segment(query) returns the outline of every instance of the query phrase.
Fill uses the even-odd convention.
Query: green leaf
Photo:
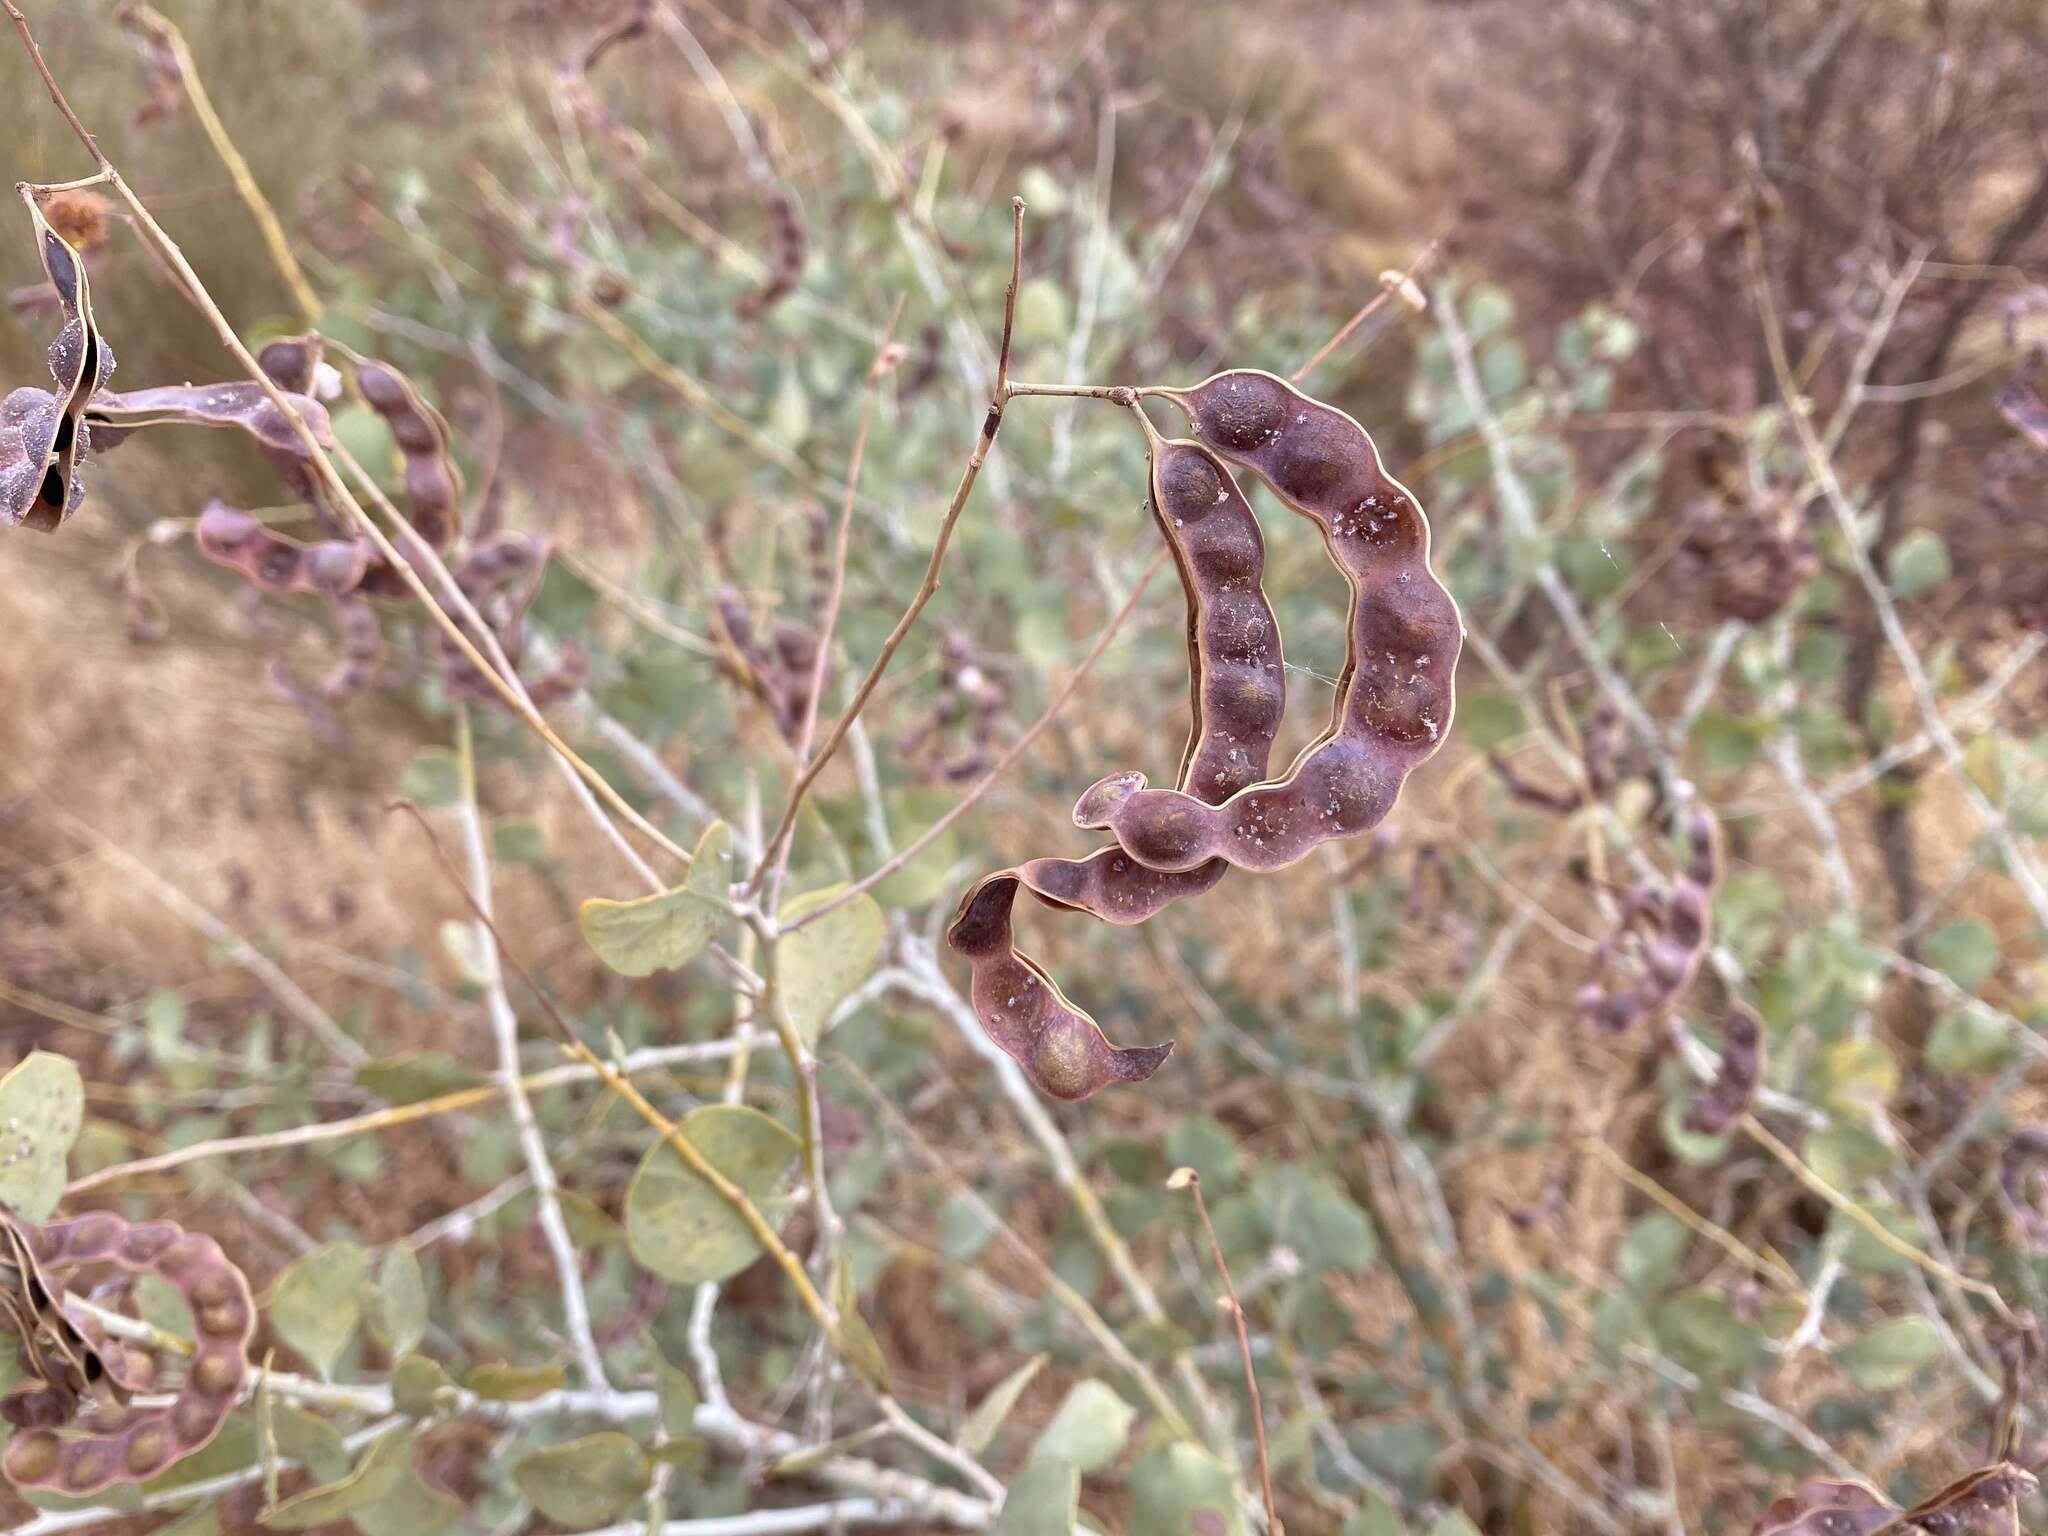
[[[1899,1274],[1913,1267],[1914,1260],[1873,1236],[1864,1224],[1838,1210],[1830,1213],[1827,1230],[1840,1244],[1843,1263],[1849,1270],[1870,1274]],[[1876,1199],[1861,1201],[1861,1208],[1890,1234],[1912,1249],[1923,1251],[1917,1224],[1910,1215],[1895,1203]]]
[[[78,1068],[64,1056],[34,1050],[0,1080],[0,1199],[26,1222],[39,1223],[47,1219],[58,1204],[67,1180],[67,1158],[83,1124],[83,1090]]]
[[[465,1374],[464,1384],[482,1398],[504,1401],[529,1401],[560,1388],[566,1380],[566,1372],[559,1362],[534,1368],[488,1361],[473,1367]]]
[[[1815,1133],[1805,1144],[1803,1155],[1814,1172],[1834,1189],[1852,1193],[1866,1181],[1881,1174],[1891,1167],[1896,1159],[1894,1150],[1867,1128],[1853,1124],[1838,1122]]]
[[[726,899],[731,879],[732,830],[723,822],[715,822],[701,835],[684,884],[659,894],[628,901],[588,898],[578,908],[578,927],[587,945],[607,967],[622,975],[637,978],[681,967],[703,951],[728,915]]]
[[[372,1320],[373,1330],[391,1356],[403,1356],[415,1349],[423,1338],[427,1319],[427,1301],[424,1277],[417,1257],[408,1243],[401,1239],[388,1247],[378,1267]]]
[[[1451,1511],[1440,1518],[1431,1528],[1428,1536],[1481,1536],[1469,1518],[1461,1511]]]
[[[1899,541],[1892,551],[1889,562],[1889,581],[1894,594],[1900,597],[1909,597],[1936,586],[1951,575],[1951,561],[1945,544],[1939,535],[1927,529],[1915,529]]]
[[[461,1501],[440,1489],[427,1485],[409,1465],[395,1487],[382,1498],[352,1512],[351,1518],[364,1536],[442,1536],[464,1512]]]
[[[1330,1268],[1358,1272],[1371,1266],[1376,1256],[1376,1241],[1370,1219],[1346,1194],[1320,1178],[1307,1181],[1301,1203],[1292,1214],[1287,1228],[1303,1264],[1311,1270]]]
[[[1002,1509],[991,1528],[993,1536],[1071,1536],[1077,1512],[1079,1473],[1071,1464],[1055,1460],[1033,1459],[1013,1481],[1005,1494]]]
[[[859,1311],[859,1298],[849,1254],[842,1248],[837,1255],[833,1270],[833,1307],[838,1317],[837,1342],[843,1357],[866,1381],[884,1393],[890,1390],[889,1372],[884,1352]]]
[[[1526,724],[1520,708],[1503,694],[1480,691],[1459,698],[1456,725],[1469,744],[1480,749],[1492,749],[1522,733]]]
[[[429,809],[453,804],[459,795],[459,773],[455,755],[450,749],[429,746],[418,752],[402,773],[399,784],[399,794]]]
[[[1652,1298],[1662,1292],[1674,1277],[1692,1236],[1683,1223],[1664,1211],[1652,1211],[1634,1222],[1620,1244],[1617,1254],[1617,1269],[1622,1278],[1639,1297]]]
[[[433,1411],[437,1393],[454,1385],[445,1370],[435,1361],[417,1353],[410,1353],[399,1359],[393,1367],[391,1381],[394,1405],[401,1412],[417,1418]]]
[[[493,857],[496,862],[507,865],[537,865],[546,862],[549,850],[545,831],[535,822],[527,818],[508,817],[497,821],[493,828]]]
[[[668,1360],[650,1334],[644,1339],[654,1366],[655,1382],[663,1429],[669,1436],[686,1437],[695,1433],[694,1417],[699,1405],[699,1395],[692,1376]]]
[[[324,1379],[329,1377],[353,1337],[360,1322],[362,1293],[370,1274],[370,1255],[360,1246],[349,1241],[319,1247],[290,1264],[276,1282],[270,1306],[270,1322],[280,1337],[310,1363]]]
[[[288,1404],[279,1404],[272,1409],[272,1427],[279,1454],[304,1465],[319,1482],[332,1482],[345,1477],[350,1469],[350,1458],[340,1433],[325,1419]]]
[[[726,1280],[752,1262],[761,1250],[752,1231],[722,1196],[688,1167],[665,1139],[648,1150],[628,1188],[624,1210],[629,1245],[638,1262],[676,1285]],[[799,1153],[798,1139],[774,1119],[748,1106],[713,1104],[696,1108],[680,1122],[679,1132],[716,1170],[742,1190],[773,1226],[779,1217],[782,1186]]]
[[[1049,1359],[1046,1353],[1035,1355],[991,1390],[969,1415],[960,1433],[958,1445],[971,1456],[978,1456],[987,1449],[1022,1395]]]
[[[1684,1290],[1658,1307],[1653,1320],[1654,1332],[1669,1354],[1696,1373],[1718,1380],[1738,1377],[1765,1358],[1766,1353],[1760,1331],[1737,1315],[1729,1299],[1703,1286]]]
[[[642,1450],[631,1438],[617,1431],[605,1431],[530,1453],[512,1465],[512,1475],[521,1492],[550,1520],[576,1527],[588,1527],[615,1517],[647,1489],[652,1471]]]
[[[1207,1450],[1185,1441],[1177,1441],[1145,1454],[1134,1466],[1129,1480],[1134,1505],[1127,1536],[1245,1536],[1242,1515],[1230,1470]]]
[[[1364,1507],[1348,1517],[1342,1529],[1341,1536],[1409,1536],[1407,1525],[1399,1512],[1383,1498],[1372,1494]]]
[[[1931,1324],[1921,1316],[1907,1316],[1883,1323],[1841,1349],[1836,1356],[1840,1366],[1858,1385],[1869,1391],[1892,1391],[1903,1386],[1941,1351],[1940,1339]]]
[[[395,1489],[410,1468],[411,1429],[402,1427],[378,1438],[364,1453],[353,1471],[342,1479],[300,1493],[280,1502],[275,1508],[259,1516],[259,1522],[272,1530],[303,1530],[341,1518],[384,1498]]]
[[[1925,1058],[1931,1069],[1948,1077],[1994,1070],[2009,1061],[2017,1048],[2005,1024],[1994,1015],[1972,1008],[1959,1008],[1939,1016],[1925,1045]]]
[[[357,1084],[396,1107],[483,1085],[484,1075],[442,1051],[426,1050],[406,1052],[372,1061],[358,1067],[355,1075]]]
[[[1899,1088],[1900,1076],[1898,1065],[1888,1048],[1874,1038],[1850,1036],[1833,1042],[1821,1051],[1818,1062],[1822,1098],[1833,1105],[1850,1111],[1882,1108]]]
[[[1167,1132],[1165,1138],[1165,1159],[1170,1165],[1192,1167],[1207,1188],[1213,1191],[1224,1188],[1236,1179],[1239,1163],[1238,1140],[1228,1129],[1210,1116],[1194,1115],[1175,1123]]]
[[[872,897],[862,894],[780,939],[778,975],[782,1001],[794,1026],[807,1043],[817,1043],[838,1004],[870,975],[879,956],[886,924],[881,908]],[[780,920],[786,927],[835,899],[845,886],[834,886],[800,895],[784,907]]]
[[[1119,1457],[1136,1417],[1136,1410],[1105,1383],[1085,1379],[1071,1389],[1032,1449],[1032,1459],[1051,1459],[1069,1463],[1085,1474],[1099,1471]]]
[[[1925,935],[1922,950],[1927,961],[1944,972],[1964,991],[1975,991],[1996,971],[2000,958],[1999,946],[1994,932],[1988,923],[1974,916],[1949,920]]]

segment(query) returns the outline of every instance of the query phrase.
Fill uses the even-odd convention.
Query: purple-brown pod
[[[1221,801],[1264,774],[1285,708],[1284,665],[1278,624],[1263,591],[1264,542],[1252,510],[1224,464],[1201,443],[1160,440],[1147,423],[1151,510],[1176,564],[1186,600],[1192,720],[1176,781],[1204,801]],[[1222,879],[1229,865],[1217,858],[1180,872],[1151,868],[1115,845],[1078,860],[1039,858],[987,877],[967,894],[947,936],[951,946],[970,960],[974,1009],[985,1030],[1044,1092],[1069,1100],[1087,1097],[1110,1083],[1144,1080],[1162,1063],[1172,1045],[1121,1049],[1110,1046],[1094,1019],[1066,999],[1038,964],[1015,949],[1011,913],[1019,884],[1050,906],[1084,911],[1115,925],[1141,922],[1177,900],[1207,892]]]
[[[174,385],[127,392],[101,391],[85,412],[99,449],[115,446],[133,431],[152,426],[185,425],[238,428],[251,434],[268,454],[303,460],[308,452],[290,420],[257,382],[244,380],[207,385]],[[291,405],[324,448],[333,444],[327,409],[306,394],[287,394]]]
[[[384,420],[403,460],[407,519],[421,538],[438,553],[447,549],[460,531],[463,482],[452,453],[449,431],[444,420],[399,370],[379,360],[356,358],[355,381],[366,403]]]
[[[1684,1129],[1696,1135],[1718,1135],[1727,1131],[1752,1105],[1761,1080],[1763,1062],[1761,1020],[1746,1007],[1732,1007],[1723,1023],[1720,1066],[1713,1080],[1700,1088],[1690,1100],[1683,1121]]]
[[[1448,732],[1454,706],[1454,673],[1464,634],[1455,603],[1429,567],[1429,525],[1411,493],[1387,475],[1371,439],[1355,420],[1266,372],[1240,370],[1219,374],[1190,390],[1147,388],[1139,393],[1169,398],[1188,415],[1202,443],[1263,478],[1291,509],[1315,522],[1351,590],[1347,653],[1329,726],[1279,780],[1251,784],[1214,806],[1183,790],[1150,789],[1141,773],[1114,774],[1084,792],[1073,812],[1078,825],[1108,829],[1132,856],[1161,870],[1185,870],[1214,857],[1254,871],[1291,865],[1324,841],[1367,833],[1388,814],[1408,773],[1437,750]]]
[[[950,946],[969,960],[972,968],[971,999],[977,1019],[993,1041],[1017,1062],[1034,1085],[1051,1096],[1070,1101],[1086,1099],[1110,1084],[1139,1082],[1149,1078],[1172,1051],[1172,1040],[1155,1046],[1113,1048],[1091,1017],[1068,1001],[1045,971],[1015,949],[1011,929],[1011,910],[1019,883],[1013,872],[1005,871],[986,878],[967,893],[947,935]]]
[[[11,1435],[0,1459],[0,1471],[18,1488],[43,1488],[82,1498],[116,1483],[142,1482],[212,1441],[242,1390],[248,1369],[246,1351],[255,1329],[257,1310],[246,1280],[210,1236],[185,1232],[169,1221],[132,1224],[112,1213],[100,1212],[27,1230],[36,1260],[58,1285],[78,1269],[104,1264],[126,1272],[155,1274],[179,1292],[194,1319],[193,1347],[173,1401],[157,1408],[114,1407],[61,1430],[43,1426]]]
[[[1859,1483],[1814,1477],[1800,1483],[1794,1493],[1776,1498],[1752,1526],[1750,1536],[1871,1536],[1896,1521],[1900,1512],[1875,1491]]]
[[[1711,898],[1718,871],[1717,835],[1712,815],[1696,807],[1683,814],[1689,855],[1678,876],[1667,885],[1643,883],[1631,890],[1614,929],[1596,950],[1591,971],[1575,1002],[1580,1021],[1602,1034],[1619,1034],[1674,1001],[1692,979],[1706,951],[1711,931]],[[1636,952],[1637,976],[1620,987],[1610,987],[1605,974],[1620,951],[1632,946]]]
[[[354,592],[363,580],[370,558],[370,548],[364,541],[338,540],[304,543],[273,532],[254,517],[217,501],[210,502],[198,518],[194,540],[204,557],[240,572],[246,579],[265,590],[278,593],[309,592],[338,598]]]
[[[47,363],[57,390],[53,392],[27,386],[13,391],[0,406],[0,524],[53,533],[74,512],[85,494],[77,471],[91,444],[85,408],[113,370],[115,358],[97,329],[92,310],[89,278],[83,260],[46,219],[38,201],[39,189],[24,181],[16,187],[30,215],[44,272],[66,319],[47,351]]]

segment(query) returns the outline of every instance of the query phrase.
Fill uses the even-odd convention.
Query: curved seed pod
[[[47,362],[57,390],[53,393],[28,386],[14,391],[0,405],[0,523],[53,533],[76,509],[84,497],[77,470],[91,443],[85,416],[86,404],[114,369],[114,358],[94,324],[87,270],[76,250],[49,224],[38,202],[39,189],[24,181],[16,187],[31,217],[43,268],[66,320],[48,349]]]
[[[74,1412],[79,1398],[89,1396],[97,1404],[107,1407],[126,1400],[100,1349],[86,1337],[60,1304],[61,1285],[46,1277],[33,1245],[32,1231],[10,1214],[0,1211],[0,1254],[13,1272],[13,1290],[0,1294],[0,1304],[19,1340],[24,1369],[50,1394],[30,1411],[47,1414],[59,1398],[71,1402]]]
[[[300,335],[277,338],[265,344],[257,354],[259,367],[281,389],[290,393],[307,396],[314,395],[317,372],[324,356],[325,339],[315,331]]]
[[[1816,1478],[1801,1482],[1793,1493],[1774,1500],[1752,1527],[1750,1536],[1870,1536],[1894,1522],[1899,1512],[1874,1490],[1855,1482]]]
[[[1354,419],[1265,372],[1239,370],[1217,375],[1190,390],[1140,390],[1170,399],[1188,415],[1203,442],[1263,478],[1292,509],[1314,521],[1351,589],[1347,654],[1330,725],[1279,780],[1251,784],[1215,806],[1182,791],[1149,789],[1142,773],[1113,774],[1084,793],[1073,810],[1077,825],[1110,829],[1133,858],[1164,871],[1185,870],[1217,857],[1243,868],[1269,871],[1293,863],[1324,841],[1366,833],[1386,817],[1408,773],[1438,749],[1450,725],[1462,628],[1456,606],[1429,566],[1429,525],[1410,492],[1387,476],[1370,437]]]
[[[1285,685],[1278,624],[1261,588],[1265,545],[1253,512],[1224,464],[1201,443],[1161,440],[1148,426],[1152,513],[1173,555],[1186,598],[1192,720],[1176,782],[1204,802],[1220,802],[1264,774],[1284,711]],[[1117,925],[1140,922],[1174,901],[1210,890],[1229,868],[1218,858],[1177,873],[1150,868],[1115,845],[1081,860],[1041,858],[986,877],[967,893],[948,933],[948,943],[971,962],[973,1007],[984,1029],[1042,1091],[1067,1100],[1086,1098],[1112,1082],[1143,1081],[1162,1063],[1173,1046],[1112,1048],[1091,1016],[1071,1003],[1037,963],[1015,949],[1010,920],[1017,887],[1022,883],[1048,905],[1083,911]]]
[[[1719,1135],[1750,1109],[1760,1082],[1762,1067],[1761,1021],[1751,1010],[1738,1006],[1731,1009],[1723,1025],[1721,1063],[1715,1079],[1698,1090],[1689,1103],[1683,1122],[1685,1129],[1695,1134]]]
[[[742,319],[757,319],[794,291],[801,277],[805,253],[804,232],[793,201],[785,191],[776,188],[767,194],[765,204],[770,229],[769,272],[762,286],[741,296],[735,303],[735,312]]]
[[[2001,1152],[1999,1167],[1999,1184],[2009,1214],[2026,1243],[2037,1249],[2048,1249],[2048,1167],[2043,1166],[2048,1157],[2048,1126],[2025,1126],[2014,1132]]]
[[[2002,1460],[1977,1469],[1922,1500],[1899,1517],[1900,1526],[1938,1536],[2023,1536],[2015,1504],[2038,1485],[2035,1475],[2023,1468]]]
[[[264,450],[296,460],[305,458],[305,447],[285,415],[255,381],[237,381],[204,386],[184,385],[158,387],[124,393],[103,391],[90,402],[85,416],[101,451],[116,445],[130,432],[152,426],[179,425],[237,427],[253,435]],[[330,421],[324,405],[300,393],[290,402],[324,447],[332,444]]]
[[[35,1428],[13,1434],[0,1458],[0,1470],[18,1488],[46,1488],[72,1496],[87,1496],[115,1483],[143,1481],[213,1440],[238,1396],[247,1374],[246,1350],[255,1330],[256,1308],[246,1280],[211,1237],[187,1232],[166,1220],[132,1224],[111,1212],[98,1212],[29,1230],[35,1259],[54,1277],[100,1263],[126,1272],[156,1274],[180,1292],[194,1319],[194,1347],[175,1397],[165,1406],[148,1409],[127,1407],[93,1415],[91,1427]]]
[[[507,530],[474,547],[454,570],[456,582],[494,632],[507,658],[517,666],[524,649],[524,616],[542,582],[551,552],[551,542],[520,531]],[[500,694],[445,634],[440,640],[444,682],[451,696],[502,705]]]
[[[1641,884],[1631,891],[1614,929],[1595,953],[1591,975],[1575,1000],[1579,1020],[1602,1034],[1616,1034],[1657,1013],[1682,993],[1697,971],[1711,934],[1710,903],[1719,865],[1715,824],[1710,814],[1695,807],[1684,818],[1689,853],[1686,865],[1668,886]],[[1604,975],[1619,949],[1633,937],[1639,952],[1640,974],[1620,989],[1609,989]]]
[[[383,419],[403,457],[408,520],[416,531],[437,553],[446,550],[460,531],[463,482],[452,453],[447,423],[397,368],[373,359],[354,357],[355,379],[366,403]]]
[[[256,585],[273,593],[310,592],[338,598],[354,592],[363,581],[371,553],[366,542],[339,540],[304,543],[270,531],[256,518],[215,500],[209,503],[198,520],[195,540],[202,554],[214,562],[235,569]]]

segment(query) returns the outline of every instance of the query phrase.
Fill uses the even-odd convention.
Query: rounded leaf
[[[533,1452],[512,1465],[512,1474],[519,1488],[541,1514],[561,1524],[583,1528],[614,1518],[646,1490],[652,1473],[642,1449],[623,1432],[605,1431]]]
[[[0,1200],[26,1221],[40,1223],[49,1217],[61,1197],[67,1177],[66,1160],[83,1124],[83,1091],[77,1067],[66,1058],[49,1052],[33,1051],[0,1080]]]
[[[820,1039],[837,1005],[870,975],[881,952],[885,927],[883,912],[873,898],[863,893],[784,937],[780,942],[779,979],[783,1001],[792,1022],[808,1044]],[[786,905],[780,921],[789,925],[836,898],[844,886],[834,886],[797,897]]]
[[[724,1197],[692,1170],[665,1140],[657,1142],[643,1159],[627,1191],[624,1213],[629,1246],[636,1259],[652,1272],[678,1285],[723,1281],[751,1263],[761,1251],[753,1233]],[[680,1121],[679,1132],[719,1173],[739,1187],[773,1225],[779,1216],[783,1181],[797,1159],[800,1143],[790,1131],[762,1112],[745,1106],[717,1104],[699,1107]]]

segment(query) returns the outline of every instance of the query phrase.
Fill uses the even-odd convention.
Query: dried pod
[[[1899,1525],[1936,1536],[2024,1536],[2017,1514],[2017,1500],[2038,1486],[2034,1474],[2008,1462],[2001,1461],[1975,1470],[1916,1504],[1899,1517]]]
[[[1284,711],[1285,681],[1278,624],[1263,592],[1264,540],[1249,504],[1222,461],[1201,443],[1162,440],[1149,432],[1152,514],[1175,560],[1187,602],[1192,724],[1176,781],[1204,803],[1220,803],[1264,774]],[[1042,1090],[1063,1099],[1085,1098],[1112,1082],[1142,1081],[1163,1061],[1172,1047],[1111,1048],[1094,1019],[1067,1000],[1038,964],[1015,949],[1010,917],[1018,884],[1026,885],[1048,905],[1081,910],[1118,925],[1142,922],[1173,901],[1206,892],[1227,873],[1227,862],[1214,858],[1182,872],[1151,868],[1115,845],[1081,860],[1042,858],[986,877],[967,893],[948,933],[949,944],[971,961],[973,1006],[984,1028]]]
[[[2048,1126],[2023,1126],[2011,1135],[2000,1154],[1999,1184],[2009,1214],[2024,1240],[2033,1248],[2048,1250]]]
[[[1082,795],[1073,812],[1078,826],[1107,828],[1134,858],[1161,871],[1187,870],[1218,856],[1244,869],[1285,868],[1325,841],[1367,833],[1386,817],[1408,773],[1438,750],[1450,725],[1462,628],[1455,604],[1429,567],[1429,526],[1413,496],[1387,475],[1370,438],[1355,420],[1268,373],[1237,369],[1186,390],[1152,388],[1139,392],[1169,398],[1188,415],[1204,444],[1260,475],[1292,509],[1315,522],[1351,590],[1347,653],[1330,725],[1278,781],[1254,783],[1214,806],[1180,790],[1149,789],[1141,773],[1110,775]]]
[[[1689,850],[1687,863],[1669,884],[1643,883],[1631,890],[1613,930],[1596,951],[1590,976],[1577,995],[1579,1021],[1604,1034],[1620,1033],[1663,1009],[1689,985],[1707,948],[1711,930],[1710,903],[1719,865],[1715,825],[1709,813],[1695,807],[1682,816]],[[1616,989],[1607,986],[1606,971],[1625,947],[1633,947],[1639,968],[1635,979]]]
[[[770,229],[768,276],[761,287],[741,296],[735,303],[735,311],[743,319],[758,318],[794,291],[801,277],[805,252],[804,233],[794,202],[784,190],[776,189],[766,194],[765,207]]]
[[[257,382],[240,381],[206,385],[163,386],[124,393],[103,391],[87,407],[86,420],[93,429],[95,447],[103,451],[120,443],[131,432],[151,427],[183,425],[238,428],[251,434],[267,453],[302,461],[308,454],[291,421]],[[290,403],[324,448],[333,444],[327,409],[307,395],[290,395]]]
[[[1719,1135],[1750,1109],[1760,1082],[1763,1064],[1761,1022],[1752,1011],[1739,1006],[1731,1008],[1723,1026],[1721,1060],[1716,1077],[1693,1095],[1684,1117],[1684,1128],[1696,1135]]]
[[[27,1246],[55,1289],[81,1269],[103,1264],[131,1274],[152,1273],[179,1291],[194,1320],[194,1348],[172,1401],[156,1408],[102,1407],[63,1428],[49,1425],[24,1429],[8,1438],[0,1469],[17,1488],[43,1488],[82,1498],[116,1483],[141,1482],[212,1441],[239,1395],[247,1374],[246,1351],[256,1325],[256,1307],[245,1278],[210,1236],[188,1233],[169,1221],[132,1224],[114,1213],[100,1212],[21,1231]],[[124,1363],[123,1375],[138,1380],[139,1369]],[[48,1309],[62,1315],[61,1302]]]
[[[362,582],[372,552],[365,541],[330,540],[307,544],[272,532],[256,518],[216,500],[209,503],[198,520],[195,540],[202,554],[214,562],[236,570],[258,587],[277,593],[308,592],[340,597],[353,593]]]
[[[491,628],[508,660],[516,666],[524,652],[524,616],[543,579],[552,548],[548,540],[508,529],[473,547],[454,570],[455,581]],[[445,633],[440,639],[443,679],[451,696],[502,704],[501,695]]]
[[[1892,1523],[1899,1512],[1873,1490],[1859,1483],[1814,1477],[1800,1483],[1794,1493],[1776,1498],[1752,1527],[1750,1536],[1872,1536]]]
[[[447,423],[398,369],[377,360],[357,357],[353,359],[356,383],[366,403],[383,419],[400,452],[404,467],[407,519],[418,534],[438,553],[447,549],[460,531],[463,482],[454,460]]]
[[[85,407],[113,370],[114,360],[94,322],[87,271],[76,250],[53,228],[39,204],[40,189],[22,182],[16,187],[31,217],[43,269],[64,316],[64,324],[47,351],[47,363],[56,387],[55,393],[30,386],[16,389],[0,402],[0,524],[53,532],[74,513],[85,493],[77,471],[91,444]]]

